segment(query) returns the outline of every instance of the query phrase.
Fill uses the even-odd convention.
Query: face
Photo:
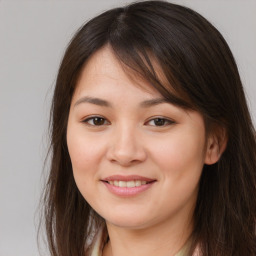
[[[175,219],[181,221],[188,218],[193,211],[197,196],[199,180],[205,160],[206,139],[203,118],[199,113],[185,110],[172,104],[166,102],[161,95],[146,82],[131,80],[123,70],[109,48],[105,47],[93,55],[84,67],[71,102],[67,131],[67,142],[72,164],[74,177],[78,188],[85,199],[107,222],[120,227],[143,228],[162,223],[168,223]]]

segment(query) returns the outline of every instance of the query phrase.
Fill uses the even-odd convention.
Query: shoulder
[[[88,256],[102,256],[103,247],[105,242],[105,241],[104,237],[105,239],[104,229],[100,229],[98,233],[96,235],[93,241],[92,240],[92,245],[90,251],[88,252]]]
[[[197,246],[193,254],[193,256],[202,256],[202,254],[199,249],[199,246]]]

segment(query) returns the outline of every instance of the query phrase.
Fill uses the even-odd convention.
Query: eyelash
[[[147,124],[152,121],[155,123],[156,121],[160,121],[161,123],[164,122],[164,124],[162,125],[150,125],[153,126],[160,127],[164,127],[168,125],[170,125],[176,123],[172,120],[162,117],[154,117],[156,118],[152,118],[148,121],[145,123]]]
[[[102,120],[100,121],[108,122],[107,126],[109,123],[104,117],[98,116],[92,116],[88,118],[87,118],[84,120],[82,122],[90,126],[101,126],[105,124],[96,125],[95,123],[93,124],[88,123],[91,121],[93,122],[97,120],[98,119]]]
[[[84,119],[82,122],[90,126],[101,127],[99,126],[108,125],[111,123],[108,120],[103,117],[99,116],[91,116],[91,117]],[[157,121],[162,123],[162,125],[149,125],[151,126],[160,127],[164,127],[168,125],[170,125],[176,123],[172,120],[162,117],[154,117],[156,118],[151,118],[151,119],[145,122],[145,124],[149,124],[150,122],[154,121],[154,124]],[[99,119],[98,121],[100,121],[100,124],[95,124],[95,120],[97,122],[97,119]],[[94,123],[89,123],[91,121]],[[107,125],[106,123],[107,121]]]

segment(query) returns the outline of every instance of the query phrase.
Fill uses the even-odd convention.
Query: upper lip
[[[154,179],[153,179],[137,175],[130,175],[126,176],[120,175],[113,175],[102,179],[104,181],[130,181],[135,180],[151,182],[156,180]]]

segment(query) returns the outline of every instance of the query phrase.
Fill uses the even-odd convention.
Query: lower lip
[[[125,197],[134,196],[135,196],[149,189],[155,182],[153,182],[143,185],[136,187],[120,187],[112,185],[106,182],[103,182],[106,187],[107,187],[110,192],[116,195]]]

